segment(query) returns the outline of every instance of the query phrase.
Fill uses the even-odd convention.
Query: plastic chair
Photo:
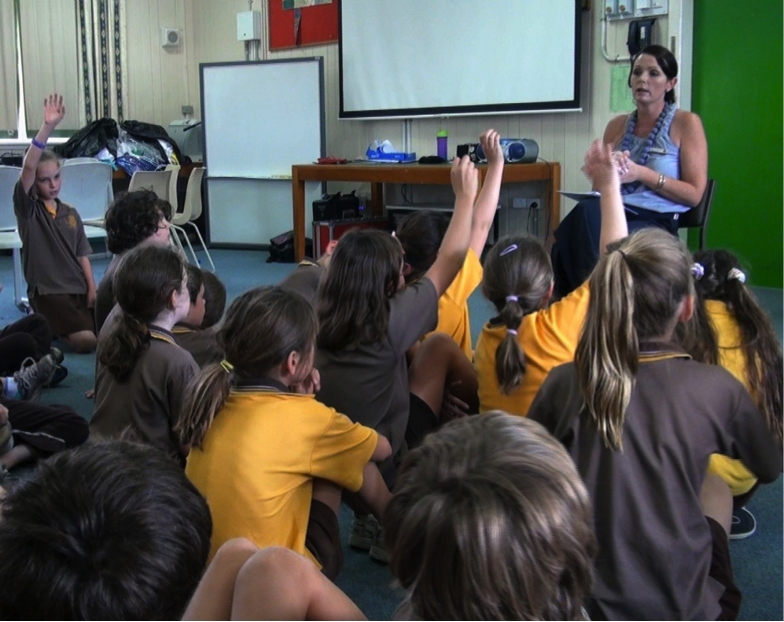
[[[70,165],[80,163],[85,163],[102,162],[96,158],[92,157],[75,157],[73,158],[62,159],[62,166]]]
[[[60,195],[61,200],[74,206],[78,210],[84,224],[103,228],[106,210],[114,198],[112,183],[113,170],[111,165],[93,159],[79,158],[79,163],[72,160],[67,161],[60,169],[62,184]]]
[[[706,186],[703,196],[699,204],[682,214],[679,218],[678,228],[699,228],[699,249],[702,250],[705,245],[707,223],[711,208],[714,196],[716,183],[715,179],[709,179]]]
[[[179,238],[181,232],[197,264],[200,263],[188,237],[185,227],[189,225],[193,228],[211,266],[212,271],[215,272],[215,265],[198,228],[194,222],[202,214],[202,206],[201,185],[206,169],[194,166],[189,177],[186,192],[183,211],[174,214],[172,221],[172,233],[182,248]]]
[[[14,303],[20,310],[24,311],[30,306],[27,297],[23,295],[25,287],[22,271],[21,251],[22,243],[17,231],[17,224],[13,206],[13,189],[21,174],[21,167],[0,166],[0,249],[12,249],[13,263],[13,275]]]
[[[153,191],[158,197],[170,202],[174,211],[177,205],[176,192],[176,186],[178,169],[168,168],[166,170],[150,172],[144,171],[138,171],[134,173],[129,184],[128,192],[146,189]]]

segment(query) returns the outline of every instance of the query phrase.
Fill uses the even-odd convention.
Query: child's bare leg
[[[96,336],[92,331],[84,330],[61,336],[62,340],[75,352],[80,353],[88,353],[96,349],[97,340]]]
[[[385,509],[391,498],[391,494],[378,469],[377,465],[373,462],[369,462],[364,468],[363,473],[363,484],[357,494],[359,501],[370,510],[371,513],[381,522]]]
[[[718,476],[714,474],[708,474],[703,484],[700,494],[700,500],[704,514],[719,523],[723,528],[728,535],[731,529],[733,501],[731,490],[727,484]]]
[[[474,367],[457,344],[446,334],[435,333],[427,338],[418,348],[409,368],[409,381],[410,391],[424,401],[431,409],[436,416],[440,418],[445,392],[448,389],[459,399],[468,405],[468,413],[478,413],[478,383]]]
[[[23,444],[16,445],[9,451],[0,455],[0,462],[8,471],[18,465],[35,459],[37,455],[33,449],[29,445]]]
[[[236,581],[241,568],[253,555],[259,551],[258,547],[249,540],[241,538],[228,541],[220,547],[201,580],[183,616],[183,620],[229,620],[232,610]]]
[[[279,547],[269,547],[258,552],[242,567],[236,581],[231,619],[246,620],[365,620],[364,615],[348,597],[322,574],[308,559],[290,550]]]

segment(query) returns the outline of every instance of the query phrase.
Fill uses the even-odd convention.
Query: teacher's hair
[[[631,88],[631,79],[635,64],[638,58],[642,55],[649,55],[655,58],[659,66],[669,80],[677,77],[678,73],[678,63],[673,54],[666,48],[660,45],[655,44],[647,46],[631,59],[631,64],[630,71],[627,83]],[[665,102],[671,104],[675,104],[675,95],[674,90],[670,90],[665,95]]]

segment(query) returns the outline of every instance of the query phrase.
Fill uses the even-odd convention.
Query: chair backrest
[[[201,190],[202,182],[206,169],[201,167],[194,167],[191,172],[186,190],[184,213],[188,212],[188,218],[186,222],[195,220],[202,214],[202,195]]]
[[[138,171],[134,173],[129,184],[128,192],[135,191],[142,189],[147,189],[155,192],[157,196],[172,203],[173,211],[176,207],[176,176],[175,179],[175,199],[173,203],[171,199],[172,193],[171,187],[172,178],[176,175],[176,171],[169,170],[151,172],[143,171]]]
[[[688,211],[680,215],[678,228],[700,228],[700,234],[699,249],[704,248],[707,224],[714,196],[716,183],[715,179],[709,179],[700,203]]]
[[[13,195],[14,187],[20,176],[22,168],[2,165],[0,168],[0,230],[10,231],[16,228],[17,224],[13,207]]]
[[[70,204],[77,209],[83,221],[87,222],[104,219],[106,210],[114,199],[112,184],[113,169],[109,164],[93,159],[79,162],[69,162],[60,168],[62,184],[59,197],[62,201]]]

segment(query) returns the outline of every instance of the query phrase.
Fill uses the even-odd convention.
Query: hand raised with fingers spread
[[[478,171],[467,155],[460,158],[454,158],[451,171],[451,180],[453,189],[457,199],[469,199],[472,206],[477,193],[478,187]]]
[[[591,145],[585,156],[584,166],[581,169],[591,182],[595,188],[599,189],[609,187],[617,187],[620,183],[617,164],[611,145],[603,145],[601,140],[596,140]]]
[[[504,161],[504,157],[502,149],[500,145],[500,136],[498,132],[493,129],[489,129],[480,136],[480,143],[486,158],[489,165],[503,165]]]
[[[66,111],[62,95],[55,93],[48,96],[44,101],[44,123],[53,128],[57,126],[61,122],[65,115]]]

